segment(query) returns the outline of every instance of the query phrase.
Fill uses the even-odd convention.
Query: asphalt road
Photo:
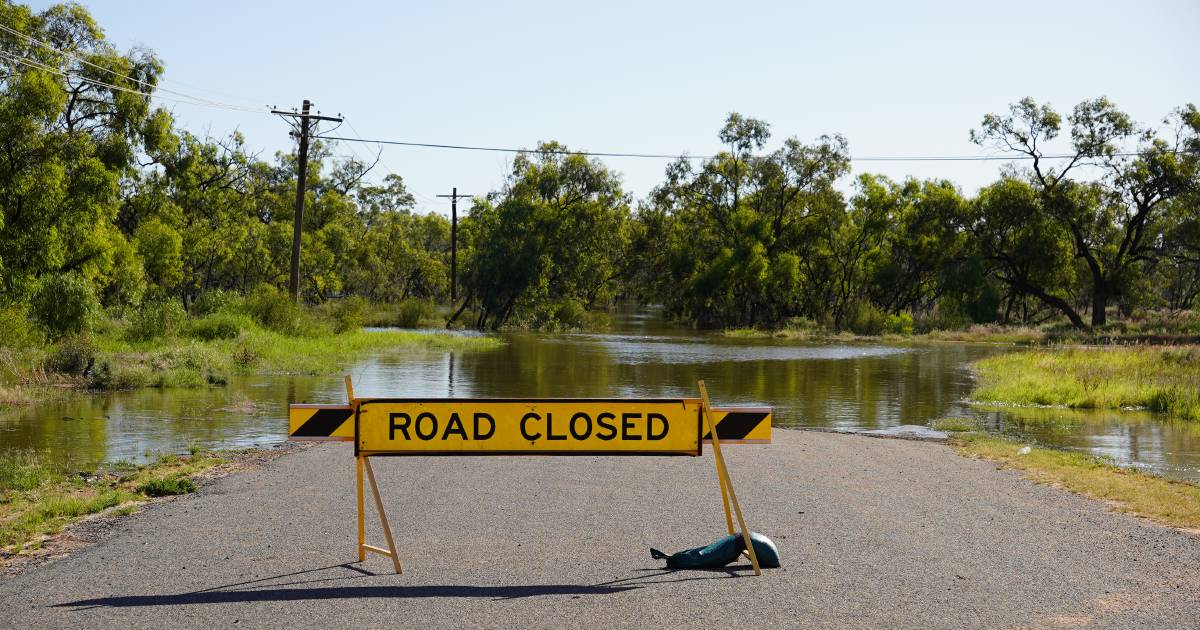
[[[730,446],[725,451],[751,528],[777,540],[785,567],[754,578],[745,564],[725,571],[664,572],[648,553],[650,545],[669,551],[709,542],[725,532],[711,454],[701,458],[395,458],[375,461],[406,573],[393,576],[388,559],[374,555],[356,565],[352,451],[348,445],[326,445],[300,451],[206,486],[198,493],[121,520],[100,543],[0,582],[0,626],[9,627],[552,627],[1133,627],[1200,628],[1200,538],[1106,511],[1104,504],[1031,483],[988,463],[963,459],[941,445],[820,433],[778,431],[770,446]],[[384,543],[371,511],[368,542]]]

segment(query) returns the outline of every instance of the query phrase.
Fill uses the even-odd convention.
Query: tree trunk
[[[1034,296],[1047,305],[1062,312],[1076,328],[1083,329],[1087,328],[1081,316],[1072,308],[1071,304],[1064,299],[1051,294],[1037,286],[1019,279],[999,277],[1000,279],[1021,292]],[[1028,315],[1027,310],[1022,321],[1028,322]]]
[[[1098,281],[1093,290],[1091,325],[1094,327],[1106,325],[1106,309],[1110,295],[1108,288]]]

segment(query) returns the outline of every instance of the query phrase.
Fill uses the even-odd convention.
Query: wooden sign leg
[[[712,438],[713,452],[719,478],[724,481],[724,488],[728,490],[728,498],[733,507],[737,518],[738,524],[741,529],[746,549],[756,576],[761,576],[762,572],[752,544],[751,533],[747,527],[731,480],[728,474],[720,448],[720,443],[714,422],[711,415],[711,407],[704,381],[700,380],[698,384],[701,394],[703,415]]]
[[[356,457],[357,479],[357,522],[358,544],[358,561],[364,563],[366,554],[364,494],[364,464],[365,458],[361,455]]]
[[[732,519],[727,487],[726,488],[725,477],[718,471],[718,478],[721,492],[725,518],[727,525],[727,530],[729,534],[734,534],[735,532]]]
[[[385,512],[382,500],[378,490],[373,470],[368,458],[362,457],[374,498],[384,534],[389,550],[385,551],[365,544],[362,549],[374,551],[391,556],[396,574],[401,574],[402,572],[397,550]]]
[[[356,473],[357,487],[356,491],[358,544],[357,548],[358,562],[364,562],[366,553],[365,526],[364,491],[363,475],[365,457],[356,454]],[[345,374],[344,379],[348,403],[353,407],[354,403],[354,393],[351,375]]]

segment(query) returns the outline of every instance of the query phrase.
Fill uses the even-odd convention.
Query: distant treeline
[[[663,303],[672,316],[703,327],[781,326],[798,319],[840,330],[951,328],[989,321],[1035,323],[1061,317],[1080,327],[1104,325],[1108,315],[1152,308],[1194,309],[1200,289],[1200,113],[1193,104],[1181,106],[1155,128],[1137,124],[1104,97],[1079,103],[1066,117],[1027,98],[1001,115],[988,114],[969,136],[979,146],[1025,159],[1002,168],[997,180],[970,197],[949,180],[894,180],[868,173],[852,177],[846,139],[828,135],[808,144],[791,137],[770,153],[768,123],[731,113],[718,135],[727,150],[705,161],[680,160],[667,166],[663,182],[645,199],[635,201],[605,164],[552,141],[517,157],[502,189],[477,198],[460,224],[460,297],[452,318],[480,329],[578,326],[587,313],[626,299]],[[72,53],[68,55],[5,32],[0,37],[0,298],[10,309],[83,297],[119,311],[152,302],[177,301],[187,308],[208,291],[250,292],[262,285],[287,286],[296,175],[295,154],[281,153],[266,161],[246,148],[240,135],[204,139],[177,128],[169,113],[134,93],[159,84],[164,67],[150,50],[116,51],[83,8],[59,5],[40,13],[0,0],[0,23]],[[450,221],[439,214],[420,214],[400,175],[369,183],[372,166],[356,159],[338,159],[319,141],[310,154],[301,264],[302,298],[312,304],[351,295],[386,303],[415,298],[444,303],[449,300]]]

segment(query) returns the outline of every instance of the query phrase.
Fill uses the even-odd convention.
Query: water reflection
[[[350,369],[359,396],[468,397],[667,397],[696,395],[695,381],[705,378],[714,400],[722,404],[774,405],[778,425],[849,430],[884,428],[901,424],[925,424],[939,417],[962,415],[978,416],[991,431],[1029,438],[1042,443],[1084,450],[1168,474],[1200,480],[1200,423],[1170,422],[1151,414],[1124,412],[1089,413],[1039,409],[978,409],[961,403],[972,387],[968,363],[1009,348],[984,345],[940,344],[901,346],[847,343],[823,344],[730,338],[668,329],[656,318],[641,312],[621,320],[619,331],[611,334],[508,334],[504,347],[484,352],[393,351],[364,360]],[[227,387],[195,390],[148,390],[100,395],[76,395],[60,401],[0,413],[0,452],[21,448],[43,449],[80,463],[145,459],[148,452],[183,451],[193,444],[203,447],[234,447],[277,443],[285,438],[288,402],[341,403],[345,395],[340,377],[253,377],[234,379]]]

